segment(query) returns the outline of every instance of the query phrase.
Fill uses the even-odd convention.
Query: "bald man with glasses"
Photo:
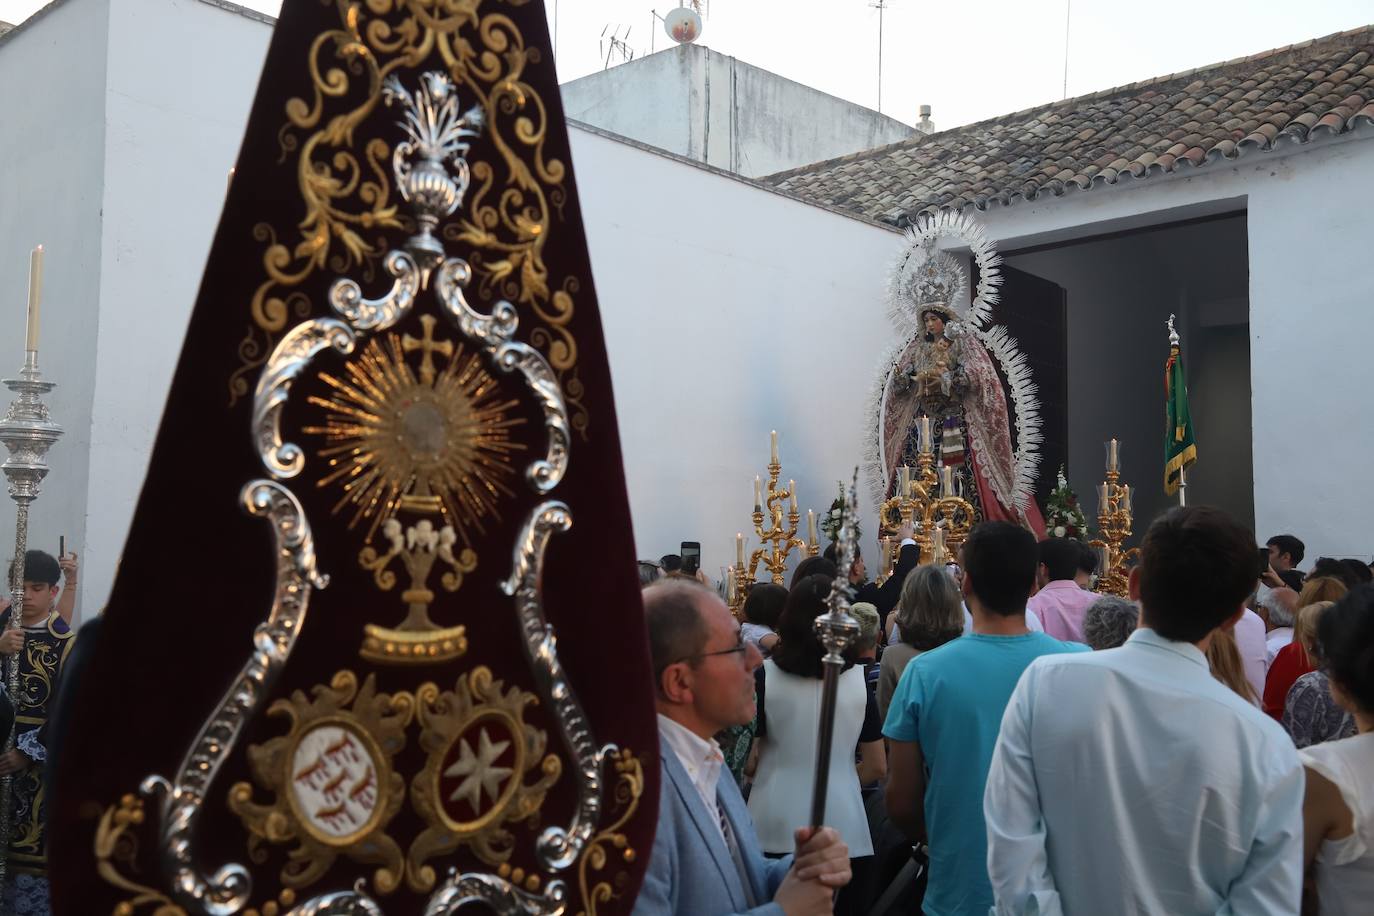
[[[648,871],[633,913],[638,916],[753,914],[757,916],[815,916],[832,913],[833,892],[850,881],[849,850],[832,828],[798,830],[796,855],[770,861],[761,853],[748,811],[733,779],[723,775],[723,757],[712,736],[725,728],[750,722],[755,712],[754,673],[763,661],[757,647],[742,641],[738,623],[715,592],[691,580],[671,579],[651,584],[643,593],[656,686],[661,761],[660,814]]]

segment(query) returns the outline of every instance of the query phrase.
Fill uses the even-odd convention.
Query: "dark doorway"
[[[1059,460],[1055,444],[1067,441],[1067,477],[1092,517],[1096,507],[1092,493],[1104,476],[1104,440],[1120,439],[1122,479],[1135,490],[1135,544],[1155,515],[1177,501],[1163,490],[1164,367],[1168,354],[1167,318],[1174,313],[1183,346],[1199,460],[1189,473],[1188,503],[1219,505],[1246,526],[1253,526],[1254,510],[1246,215],[1243,211],[1003,253],[1008,278],[995,319],[1013,331],[1033,364],[1045,416],[1045,460],[1041,463],[1038,491],[1042,496],[1053,483]],[[1058,303],[1036,303],[1037,286],[1026,281],[1039,281],[1063,294]]]
[[[1012,267],[1004,266],[1000,302],[994,311],[993,321],[1006,327],[1028,360],[1037,389],[1043,439],[1036,496],[1042,510],[1055,486],[1058,469],[1068,461],[1068,348],[1066,291],[1056,283]]]

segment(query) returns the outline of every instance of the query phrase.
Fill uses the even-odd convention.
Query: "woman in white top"
[[[1304,848],[1308,867],[1315,870],[1318,911],[1323,916],[1350,916],[1370,913],[1374,894],[1374,586],[1364,585],[1350,592],[1321,616],[1317,637],[1329,677],[1332,696],[1354,716],[1358,732],[1352,737],[1316,745],[1299,751],[1308,775],[1304,805]]]
[[[816,574],[798,581],[791,590],[778,627],[780,640],[765,668],[759,696],[758,762],[748,806],[763,852],[776,855],[794,851],[794,831],[809,824],[821,705],[824,649],[814,631],[814,620],[827,610],[825,600],[831,590],[831,577]],[[855,896],[865,884],[857,878],[872,858],[873,848],[861,792],[861,782],[870,782],[885,775],[886,761],[877,712],[866,687],[863,668],[850,663],[839,678],[824,823],[838,830],[855,861],[856,879],[837,901],[835,913],[858,912]],[[855,768],[855,747],[862,752],[862,763]]]

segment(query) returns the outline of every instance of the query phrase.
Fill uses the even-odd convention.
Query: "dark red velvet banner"
[[[285,0],[108,608],[67,671],[50,809],[50,879],[57,914],[196,912],[209,899],[266,915],[359,886],[386,914],[417,914],[448,892],[541,911],[566,893],[566,913],[628,913],[652,844],[659,769],[651,684],[611,383],[542,3],[489,0]],[[328,586],[310,586],[310,558]],[[247,878],[219,869],[238,862]]]

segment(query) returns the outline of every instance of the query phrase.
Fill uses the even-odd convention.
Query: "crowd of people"
[[[955,916],[997,914],[1364,914],[1374,898],[1374,595],[1368,563],[1320,558],[1303,574],[1304,544],[1292,535],[1276,536],[1259,549],[1252,534],[1216,508],[1171,509],[1148,528],[1124,598],[1094,593],[1097,554],[1071,538],[1040,541],[1012,523],[984,522],[970,532],[955,565],[923,565],[909,531],[893,570],[880,585],[868,581],[861,560],[840,571],[833,552],[801,562],[787,585],[760,582],[748,590],[737,619],[702,578],[641,563],[661,740],[660,822],[636,914],[826,913]],[[823,828],[810,823],[822,694],[822,647],[814,626],[839,575],[850,581],[860,630],[838,682]]]

